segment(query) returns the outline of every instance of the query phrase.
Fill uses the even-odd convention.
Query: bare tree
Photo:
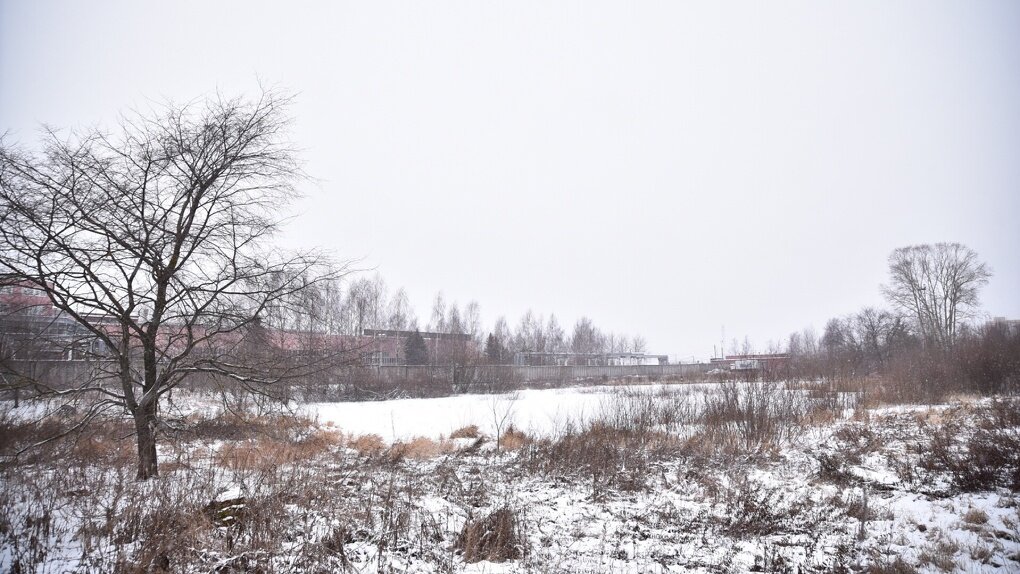
[[[286,142],[288,97],[266,91],[255,101],[215,99],[184,106],[167,105],[155,112],[125,116],[117,136],[95,129],[63,135],[48,129],[38,154],[0,141],[0,271],[7,279],[25,282],[44,293],[57,310],[85,328],[100,343],[115,384],[86,381],[72,390],[99,396],[90,415],[110,407],[123,408],[132,417],[137,438],[139,480],[157,475],[158,406],[163,395],[196,374],[222,377],[257,391],[281,379],[280,361],[244,356],[246,335],[258,331],[262,314],[301,299],[300,293],[338,275],[326,257],[316,252],[286,253],[268,244],[281,223],[280,209],[296,196],[293,184],[301,177],[293,149]]]
[[[559,353],[566,351],[565,332],[559,324],[555,314],[550,314],[548,321],[545,328],[545,332],[547,341],[548,352]]]
[[[571,338],[570,347],[572,352],[582,354],[593,354],[605,352],[605,338],[590,319],[586,317],[582,317],[575,322]]]
[[[647,352],[647,342],[643,337],[639,335],[635,335],[631,342],[631,350],[636,353],[643,353]]]
[[[457,303],[453,302],[449,307],[446,316],[446,332],[454,334],[462,334],[465,332],[460,310]]]
[[[544,352],[545,348],[545,336],[542,323],[542,318],[538,316],[529,308],[522,317],[519,322],[513,338],[513,347],[515,351],[522,352]]]
[[[411,306],[409,298],[405,290],[401,287],[396,292],[390,302],[386,327],[395,330],[408,330],[410,325],[415,319],[413,310]]]
[[[508,322],[504,316],[499,316],[494,325],[493,331],[496,347],[499,351],[498,364],[506,364],[512,360],[513,356],[512,352],[509,348],[512,342],[512,334]]]
[[[428,325],[428,329],[435,332],[445,332],[447,328],[447,309],[445,299],[442,292],[438,292],[435,297],[433,304],[431,317]]]
[[[894,250],[889,259],[890,282],[882,288],[888,300],[900,311],[913,318],[922,337],[927,343],[948,348],[955,342],[958,326],[963,321],[973,316],[979,303],[979,291],[988,281],[992,274],[990,268],[979,260],[976,252],[958,243],[938,243],[904,247]]]
[[[473,343],[476,347],[480,347],[482,335],[481,316],[480,306],[477,301],[471,300],[465,308],[463,322],[465,333],[471,335]]]
[[[619,337],[616,333],[608,332],[604,337],[605,346],[604,351],[610,353],[617,353],[624,352],[627,344],[627,337],[624,335]]]
[[[347,335],[362,335],[365,329],[376,329],[384,327],[385,321],[387,290],[385,282],[377,272],[372,278],[362,277],[352,280],[344,298],[342,314],[347,325]]]

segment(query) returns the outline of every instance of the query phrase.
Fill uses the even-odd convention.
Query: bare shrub
[[[766,486],[760,483],[750,480],[745,475],[737,475],[720,494],[719,501],[723,503],[725,511],[721,518],[723,529],[728,534],[738,536],[767,536],[781,531],[797,518],[800,509],[795,505],[785,504],[780,489]]]
[[[593,494],[599,495],[607,488],[613,487],[625,490],[638,490],[645,487],[650,464],[655,458],[666,456],[667,452],[679,452],[679,444],[676,438],[661,432],[645,432],[628,426],[618,427],[603,421],[595,421],[582,428],[567,427],[558,439],[536,441],[523,450],[520,459],[525,468],[545,474],[574,476],[591,481]]]
[[[806,411],[807,402],[802,395],[784,389],[773,383],[722,383],[717,392],[706,395],[703,419],[706,431],[710,438],[731,451],[748,452],[763,452],[774,449],[797,434],[800,428],[798,423]]]
[[[833,453],[825,452],[820,453],[816,456],[819,466],[817,476],[822,479],[838,484],[848,484],[857,480],[855,476],[849,471],[849,463],[847,455],[842,452],[838,451]]]
[[[931,471],[949,473],[956,488],[965,492],[988,490],[1001,485],[1015,491],[1020,491],[1020,429],[1017,425],[1016,409],[1020,407],[1020,399],[1004,399],[993,402],[990,406],[979,409],[974,415],[977,428],[971,432],[966,429],[965,421],[952,420],[932,429],[929,444],[922,454],[920,461],[921,468]]]
[[[466,523],[457,540],[456,547],[463,552],[464,562],[471,563],[482,561],[501,562],[518,559],[526,554],[526,538],[523,533],[523,522],[515,511],[508,507],[503,507],[479,520],[470,520]]]

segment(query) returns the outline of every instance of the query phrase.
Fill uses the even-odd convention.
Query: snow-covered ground
[[[541,572],[642,573],[693,572],[1020,572],[1020,508],[1016,491],[1000,486],[969,492],[955,488],[948,473],[922,468],[933,428],[967,428],[973,421],[975,405],[944,407],[899,406],[797,420],[794,431],[775,435],[776,443],[751,451],[686,440],[708,423],[689,424],[683,440],[672,441],[656,423],[644,438],[618,450],[627,433],[598,435],[577,443],[578,423],[699,402],[721,389],[716,386],[648,386],[592,387],[365,403],[324,403],[301,406],[300,411],[313,417],[313,427],[267,428],[245,436],[194,437],[161,448],[163,476],[143,484],[132,482],[131,458],[67,459],[5,467],[0,475],[0,571],[13,571],[15,560],[41,563],[36,572],[105,571],[160,557],[140,551],[146,535],[162,542],[170,571],[363,572],[470,572],[476,574]],[[525,555],[508,562],[465,563],[458,541],[466,524],[502,508],[510,508],[518,519]],[[375,434],[390,444],[420,436],[437,439],[474,423],[489,441],[449,440],[436,456],[366,448],[356,437]],[[240,499],[239,526],[214,526],[204,516],[211,500]],[[512,423],[531,437],[553,437],[515,450],[496,450],[492,436]],[[192,417],[217,410],[215,399],[181,394],[176,410]],[[573,423],[575,443],[555,441]]]
[[[453,431],[469,425],[476,425],[484,434],[494,435],[497,427],[505,430],[510,424],[532,436],[552,436],[569,423],[580,424],[607,415],[617,406],[623,396],[664,393],[681,394],[693,401],[698,401],[701,394],[715,386],[710,384],[684,385],[647,384],[625,386],[591,386],[554,389],[530,389],[498,394],[476,395],[459,395],[437,398],[388,400],[384,401],[313,403],[302,406],[300,412],[317,419],[321,423],[331,423],[344,432],[355,435],[375,434],[390,442],[418,437],[437,439],[449,436]]]

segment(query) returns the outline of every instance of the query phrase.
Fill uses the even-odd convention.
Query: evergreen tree
[[[428,350],[424,339],[417,329],[404,341],[405,361],[407,365],[423,365],[428,363]]]
[[[494,334],[490,333],[487,338],[485,348],[485,356],[490,364],[502,364],[504,355],[503,348],[499,341]]]

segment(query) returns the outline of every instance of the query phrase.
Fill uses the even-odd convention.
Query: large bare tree
[[[84,327],[97,341],[114,382],[88,381],[70,390],[96,394],[96,405],[121,407],[132,417],[137,437],[139,480],[157,475],[158,407],[161,397],[192,375],[203,374],[258,388],[280,379],[280,372],[265,367],[281,364],[258,353],[244,353],[244,349],[265,348],[261,316],[301,300],[300,293],[337,274],[326,257],[318,252],[289,253],[277,249],[270,243],[281,222],[281,209],[295,197],[295,184],[301,176],[293,148],[287,143],[287,96],[265,91],[255,100],[215,98],[183,106],[168,104],[150,112],[127,114],[113,134],[95,128],[66,134],[48,129],[35,152],[0,141],[0,278],[33,286],[45,294],[61,315]]]
[[[914,319],[922,337],[927,343],[947,348],[955,342],[958,327],[961,322],[973,316],[979,304],[979,291],[988,281],[991,276],[991,270],[986,264],[980,261],[976,252],[958,243],[938,243],[911,246],[895,249],[889,258],[890,282],[883,287],[884,294],[897,309]]]

